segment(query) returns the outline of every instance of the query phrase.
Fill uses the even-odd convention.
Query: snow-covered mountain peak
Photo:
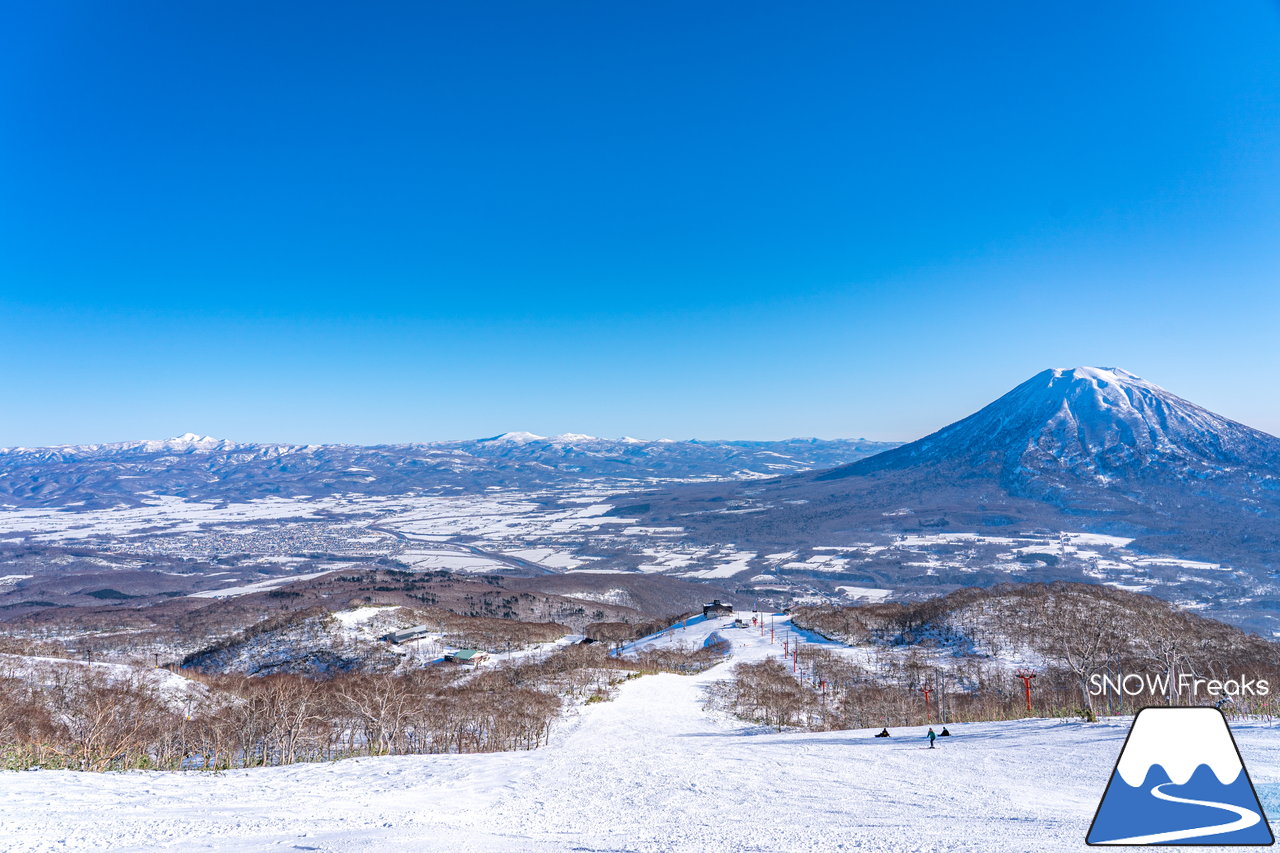
[[[600,440],[597,437],[585,434],[567,433],[562,433],[552,438],[552,441],[559,443],[576,443],[594,441]]]
[[[1280,439],[1217,415],[1123,369],[1112,367],[1076,367],[1044,370],[975,413],[924,438],[821,477],[831,479],[854,474],[931,465],[998,472],[1004,484],[1019,493],[1042,492],[1032,481],[1065,483],[1064,477],[1096,483],[1136,475],[1147,476],[1160,471],[1179,479],[1213,476],[1236,467],[1280,470]]]
[[[1052,371],[1055,375],[1060,377],[1064,376],[1073,380],[1088,381],[1098,384],[1117,383],[1131,383],[1148,384],[1138,376],[1123,369],[1114,367],[1095,367],[1084,366],[1072,368],[1059,368]]]
[[[125,451],[139,450],[147,452],[188,452],[201,453],[232,449],[236,447],[234,442],[207,435],[201,435],[190,431],[180,435],[161,440],[146,440],[138,442],[124,442],[117,445],[105,445],[102,449]]]
[[[1149,463],[1161,457],[1183,457],[1228,464],[1248,455],[1245,450],[1262,448],[1274,453],[1280,445],[1275,438],[1211,412],[1133,374],[1117,368],[1080,367],[1045,371],[966,419],[935,434],[925,441],[962,437],[970,447],[991,451],[1047,454],[1065,463],[1087,461],[1090,468],[1109,469]]]
[[[1168,391],[1128,371],[1113,367],[1078,367],[1066,369],[1059,368],[1045,371],[1031,381],[1044,377],[1046,390],[1069,399],[1072,395],[1091,394],[1113,404],[1124,405],[1134,393],[1149,393],[1174,397]]]
[[[223,440],[207,435],[203,436],[192,432],[186,432],[181,435],[167,439],[162,443],[170,445],[187,445],[206,446],[223,444]]]
[[[546,437],[525,431],[514,431],[505,433],[486,439],[482,439],[482,441],[516,444],[524,444],[535,441],[545,440]]]

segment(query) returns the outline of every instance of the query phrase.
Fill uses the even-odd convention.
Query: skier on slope
[[[931,749],[935,748],[934,744],[937,736],[933,729],[930,727],[928,730],[926,737],[930,740],[929,748]]]

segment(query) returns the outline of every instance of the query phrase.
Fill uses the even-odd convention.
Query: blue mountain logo
[[[1135,718],[1086,839],[1089,845],[1272,845],[1275,840],[1223,714],[1215,708],[1144,708]]]

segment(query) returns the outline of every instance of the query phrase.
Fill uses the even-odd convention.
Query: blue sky
[[[496,2],[456,3],[69,2],[9,5],[0,32],[0,342],[6,376],[0,445],[103,441],[195,431],[243,440],[384,442],[469,437],[514,430],[685,438],[835,436],[911,439],[961,417],[1046,366],[1119,365],[1237,420],[1280,433],[1280,274],[1280,11],[1267,2],[1013,3]]]

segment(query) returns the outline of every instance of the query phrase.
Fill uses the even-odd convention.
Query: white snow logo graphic
[[[1085,840],[1091,845],[1229,845],[1268,846],[1275,840],[1223,714],[1215,708],[1161,707],[1142,709],[1135,719]]]

